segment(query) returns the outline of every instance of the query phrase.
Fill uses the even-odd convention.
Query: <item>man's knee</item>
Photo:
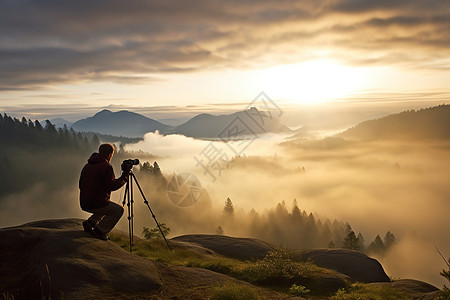
[[[119,212],[120,212],[120,216],[122,216],[124,212],[124,208],[123,207],[119,205],[118,213]]]
[[[121,217],[122,216],[124,212],[124,208],[121,206],[117,204],[114,205],[116,205],[115,208],[115,213],[118,214],[116,215]]]

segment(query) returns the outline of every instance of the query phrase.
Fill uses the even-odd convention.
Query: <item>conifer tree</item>
[[[38,120],[35,120],[35,128],[39,131],[43,131],[43,127],[42,126]]]
[[[386,248],[390,248],[396,241],[395,235],[393,234],[389,231],[388,231],[385,236],[384,240],[384,244]]]
[[[153,174],[156,175],[162,175],[161,169],[160,168],[157,162],[155,161],[153,165]]]
[[[230,198],[227,198],[225,202],[225,205],[223,211],[225,215],[232,216],[234,215],[234,207],[232,202]]]
[[[224,233],[224,232],[221,226],[218,226],[217,230],[216,228],[216,234],[219,235],[223,235]]]
[[[351,231],[345,238],[343,242],[344,248],[359,251],[360,249],[360,245],[358,239],[355,234],[354,231]]]
[[[383,253],[385,249],[385,246],[380,236],[378,235],[377,235],[373,242],[369,245],[368,250],[368,252],[375,253]]]

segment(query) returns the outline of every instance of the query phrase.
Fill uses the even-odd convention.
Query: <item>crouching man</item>
[[[116,179],[114,173],[113,168],[110,163],[114,153],[114,147],[110,144],[101,144],[98,153],[93,153],[88,160],[88,163],[83,167],[79,181],[80,197],[80,205],[82,210],[93,214],[87,220],[82,223],[85,232],[89,232],[95,237],[104,240],[109,238],[108,234],[115,226],[123,214],[123,207],[115,203],[110,201],[111,192],[119,189],[127,182],[129,173],[123,171],[120,177]]]

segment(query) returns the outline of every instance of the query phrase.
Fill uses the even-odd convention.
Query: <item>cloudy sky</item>
[[[115,109],[128,108],[144,111],[148,114],[183,110],[210,109],[223,105],[243,106],[263,91],[283,105],[299,105],[348,100],[357,101],[397,101],[406,100],[447,102],[450,94],[450,3],[442,0],[380,0],[374,1],[352,0],[315,0],[293,1],[288,0],[206,1],[130,1],[0,0],[0,111],[35,116],[60,115],[70,119],[106,107]]]

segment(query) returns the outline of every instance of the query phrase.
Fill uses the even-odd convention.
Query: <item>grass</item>
[[[319,267],[308,261],[301,261],[296,257],[289,250],[280,248],[271,252],[263,259],[255,262],[245,261],[214,255],[210,255],[196,252],[190,249],[175,247],[172,251],[168,251],[167,247],[164,241],[159,239],[145,240],[138,240],[134,242],[133,252],[140,256],[159,262],[190,267],[195,267],[207,269],[233,277],[254,284],[272,288],[288,294],[293,284],[304,287],[316,293],[322,292],[315,288],[315,281],[322,276],[333,274],[337,276],[342,276],[333,271]],[[129,251],[129,245],[128,238],[122,235],[112,233],[111,240],[126,250]]]
[[[227,283],[223,286],[217,287],[213,289],[213,293],[210,299],[213,300],[255,300],[260,299],[254,289],[248,286],[240,285],[233,283]]]
[[[410,300],[410,298],[403,293],[387,285],[375,285],[359,283],[355,283],[346,290],[342,289],[335,293],[337,294],[329,299],[333,300]]]

